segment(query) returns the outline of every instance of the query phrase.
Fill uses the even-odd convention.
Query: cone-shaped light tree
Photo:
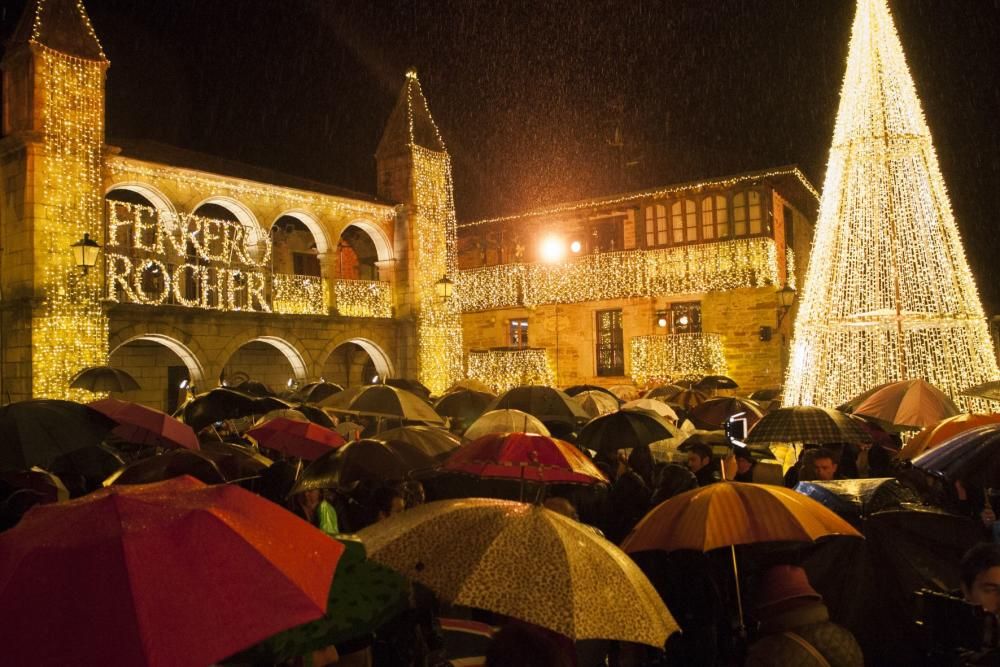
[[[812,252],[795,327],[784,400],[786,404],[834,406],[877,384],[911,378],[923,378],[957,398],[962,388],[998,378],[998,369],[981,303],[964,252],[932,141],[886,0],[859,0]]]

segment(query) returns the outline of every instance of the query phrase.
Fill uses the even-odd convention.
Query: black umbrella
[[[85,368],[76,374],[70,381],[70,387],[82,389],[94,392],[122,392],[140,389],[138,382],[126,371],[106,365],[94,366]]]
[[[912,460],[913,467],[951,482],[958,480],[977,482],[987,487],[997,486],[996,482],[1000,481],[1000,435],[1000,424],[989,424],[964,431]]]
[[[309,421],[331,429],[335,427],[333,420],[322,409],[302,403],[295,406],[293,409],[303,414]]]
[[[277,394],[268,386],[261,382],[253,380],[246,380],[229,388],[241,393],[256,397],[273,397]]]
[[[436,459],[447,455],[462,445],[462,440],[448,431],[436,427],[420,425],[410,425],[384,431],[378,434],[378,439],[384,441],[399,441],[409,443],[430,457]]]
[[[551,387],[537,385],[514,387],[495,400],[486,410],[507,409],[517,409],[532,415],[545,422],[561,422],[573,426],[585,423],[589,420],[589,416],[578,404],[562,391]]]
[[[318,402],[344,390],[344,388],[338,384],[325,381],[319,381],[306,384],[295,393],[295,398],[304,402]]]
[[[782,394],[782,388],[778,387],[776,388],[768,388],[756,390],[750,395],[750,399],[756,401],[764,403],[771,401],[780,399]]]
[[[217,465],[205,452],[182,449],[176,449],[132,462],[111,475],[104,482],[104,486],[127,484],[141,484],[157,482],[183,475],[189,475],[207,484],[221,484],[227,481],[224,475]]]
[[[442,417],[449,417],[454,421],[459,422],[463,428],[467,428],[486,411],[487,406],[497,397],[491,394],[470,390],[457,390],[442,397],[434,404],[434,408]]]
[[[617,400],[618,398],[615,394],[608,389],[600,386],[587,384],[583,384],[579,385],[575,385],[567,388],[564,391],[567,395],[572,397],[577,395],[586,391],[600,391],[608,394]]]
[[[197,432],[215,422],[264,414],[272,410],[288,409],[290,404],[274,397],[256,397],[228,388],[216,388],[192,398],[178,409],[176,416],[189,425]]]
[[[50,470],[52,462],[59,456],[84,447],[99,445],[113,428],[117,427],[117,422],[88,406],[69,401],[42,399],[36,399],[9,404],[0,408],[0,470],[25,470],[35,466]]]
[[[431,394],[431,390],[419,381],[414,379],[400,378],[387,378],[383,384],[408,391],[429,402]]]
[[[670,384],[654,387],[643,394],[643,398],[657,399],[668,402],[679,393],[685,391],[686,387],[675,384]]]
[[[410,392],[387,385],[368,385],[350,388],[321,401],[321,406],[338,412],[409,421],[415,421],[441,425],[444,421],[424,400]]]
[[[406,479],[411,471],[432,467],[436,461],[417,447],[407,442],[364,439],[347,444],[318,458],[305,469],[291,492],[292,496],[311,489],[325,489],[348,485],[358,481],[393,481]]]
[[[577,443],[579,447],[605,453],[616,450],[647,446],[654,442],[675,437],[680,434],[678,429],[658,415],[647,411],[620,411],[595,418],[586,425],[578,436]]]
[[[209,442],[202,447],[201,453],[216,465],[227,481],[243,480],[260,476],[262,472],[273,464],[272,460],[249,446],[225,442]]]

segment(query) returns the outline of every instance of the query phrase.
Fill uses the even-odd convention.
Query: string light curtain
[[[539,385],[554,386],[555,378],[545,350],[537,347],[513,350],[471,350],[468,359],[468,376],[484,383],[492,388],[498,395],[517,386],[528,385]]]
[[[631,339],[630,356],[631,378],[639,386],[649,383],[699,379],[706,375],[727,375],[728,371],[720,335],[709,333],[687,333],[681,334],[636,336]]]
[[[957,395],[964,388],[999,376],[981,303],[963,249],[928,128],[885,0],[859,0],[853,27],[845,77],[820,208],[813,252],[796,321],[784,399],[786,404],[834,406],[879,383],[922,377],[970,408],[973,402]]]

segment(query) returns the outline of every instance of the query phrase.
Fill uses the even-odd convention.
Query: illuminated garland
[[[471,350],[468,356],[468,376],[489,385],[498,395],[514,387],[524,385],[539,385],[554,386],[555,378],[544,349],[530,348],[514,350]]]
[[[287,274],[272,274],[272,308],[275,313],[299,315],[327,315],[328,292],[325,282],[320,278],[312,276]]]
[[[784,176],[793,176],[799,180],[805,189],[817,199],[821,196],[797,167],[789,167],[739,175],[726,178],[692,183],[679,184],[674,186],[611,197],[556,205],[521,214],[497,217],[464,223],[457,227],[463,229],[483,225],[514,221],[527,218],[549,216],[562,213],[587,210],[649,199],[665,199],[682,192],[704,189],[714,189],[729,188],[770,178]]]
[[[988,406],[957,395],[964,388],[1000,377],[979,298],[963,249],[929,131],[885,0],[859,0],[812,253],[796,323],[784,399],[786,403],[834,406],[879,383],[922,377],[949,393],[965,408],[984,410]]]
[[[101,239],[103,197],[101,168],[104,134],[104,81],[106,61],[90,61],[62,54],[36,42],[40,10],[36,15],[35,35],[32,40],[37,58],[37,76],[44,84],[44,96],[41,101],[43,146],[35,169],[42,174],[41,195],[45,213],[35,221],[36,260],[41,266],[40,292],[44,299],[32,321],[32,396],[86,401],[95,398],[93,393],[69,388],[70,378],[85,366],[107,364],[108,321],[100,304],[101,271],[92,271],[84,276],[76,266],[70,246],[88,233],[95,239]],[[77,10],[86,16],[78,2]]]
[[[339,315],[352,317],[392,318],[392,296],[390,283],[381,281],[349,280],[337,280],[334,284],[336,309]]]
[[[631,377],[638,386],[652,382],[669,382],[683,380],[698,379],[706,375],[725,375],[728,371],[723,350],[722,340],[719,334],[705,333],[636,336],[631,339],[630,352]]]
[[[561,264],[510,264],[466,270],[459,273],[458,290],[463,312],[550,303],[567,303],[659,295],[717,291],[779,284],[779,274],[775,242],[769,238],[755,238],[659,249],[594,254],[571,259]]]

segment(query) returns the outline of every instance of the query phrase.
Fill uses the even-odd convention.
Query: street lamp
[[[97,260],[97,256],[101,247],[98,243],[89,237],[89,233],[84,233],[83,238],[79,241],[71,245],[76,266],[82,270],[83,274],[87,274],[88,270],[96,265]]]
[[[783,287],[776,292],[779,307],[778,316],[778,327],[780,327],[782,319],[788,312],[793,304],[797,294],[796,290],[786,283]]]
[[[454,287],[454,283],[446,275],[436,282],[435,287],[436,295],[442,300],[449,300],[452,296]]]

